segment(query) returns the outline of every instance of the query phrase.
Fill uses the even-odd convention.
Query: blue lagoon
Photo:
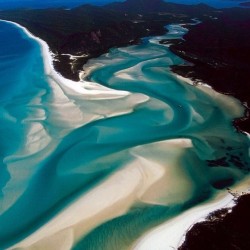
[[[244,108],[237,99],[218,93],[208,86],[202,83],[194,85],[190,80],[182,78],[172,73],[170,66],[187,63],[169,51],[169,44],[159,44],[159,40],[180,38],[188,31],[181,25],[175,24],[167,26],[169,31],[165,36],[145,38],[143,44],[111,49],[108,53],[98,58],[89,60],[81,74],[81,81],[76,82],[65,79],[54,70],[52,64],[52,56],[46,43],[34,37],[20,26],[1,21],[0,52],[1,150],[0,185],[1,189],[0,210],[0,249],[92,249],[96,250],[127,249],[157,249],[158,244],[166,244],[166,249],[174,244],[177,246],[185,230],[196,220],[215,208],[227,205],[232,199],[225,188],[230,187],[244,190],[249,184],[248,176],[249,168],[249,137],[245,134],[236,131],[231,120],[244,116]],[[174,220],[178,226],[169,231],[169,226]],[[169,241],[160,242],[170,236]]]

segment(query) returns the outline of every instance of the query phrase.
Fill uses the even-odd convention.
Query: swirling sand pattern
[[[129,249],[132,245],[144,232],[189,208],[207,199],[222,189],[239,181],[248,173],[249,157],[248,153],[249,141],[245,135],[237,132],[232,125],[232,120],[243,115],[244,111],[240,103],[231,97],[222,95],[207,87],[189,85],[170,71],[169,66],[185,62],[170,52],[168,46],[158,45],[157,40],[164,38],[177,38],[187,31],[179,25],[168,26],[170,33],[164,37],[145,39],[142,45],[112,49],[109,53],[90,61],[85,67],[86,77],[81,83],[70,82],[76,88],[70,88],[68,82],[60,82],[53,72],[44,71],[44,63],[41,56],[41,47],[21,30],[10,24],[0,23],[4,28],[28,47],[22,56],[19,51],[13,51],[14,45],[7,44],[6,40],[0,42],[6,47],[10,46],[8,56],[8,67],[15,66],[17,74],[13,76],[2,76],[3,80],[12,79],[7,89],[3,84],[1,95],[1,158],[1,185],[0,248],[21,249],[108,249]],[[212,161],[223,158],[226,164],[215,167],[210,167]],[[76,91],[77,86],[83,86],[84,92]],[[26,65],[19,65],[22,60],[28,61]],[[16,56],[19,60],[12,60]]]

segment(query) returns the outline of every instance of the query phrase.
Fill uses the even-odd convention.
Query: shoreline
[[[214,91],[237,100],[238,101],[240,102],[244,110],[244,112],[243,116],[236,118],[235,117],[232,121],[232,126],[239,132],[246,135],[250,134],[248,132],[248,131],[243,130],[237,123],[243,122],[250,119],[250,109],[247,104],[243,101],[242,101],[233,95],[232,94],[217,90],[211,85],[208,84],[199,79],[193,80],[192,77],[189,77],[181,75],[171,70],[172,73],[176,75],[177,78],[184,81],[188,84],[192,85],[193,86],[199,86],[214,90]]]
[[[237,199],[235,202],[235,198],[229,191],[225,191],[221,193],[220,192],[208,201],[198,205],[184,212],[183,213],[167,222],[160,225],[146,233],[139,238],[137,242],[135,242],[131,248],[131,250],[145,250],[152,249],[156,247],[163,247],[168,250],[173,249],[178,249],[182,244],[185,240],[187,232],[195,225],[201,222],[205,222],[208,215],[218,210],[225,208],[229,209],[233,207],[237,206]],[[230,188],[230,191],[234,190],[241,193],[239,196],[244,195],[244,191],[250,194],[250,176],[248,176],[239,183]]]
[[[96,6],[84,4],[68,10],[55,8],[51,8],[39,10],[35,9],[13,10],[6,10],[0,11],[0,15],[2,19],[16,22],[29,29],[36,36],[46,41],[55,56],[54,64],[54,68],[61,73],[64,77],[78,81],[78,73],[81,69],[88,59],[98,57],[107,52],[110,48],[119,47],[137,44],[142,37],[162,35],[166,32],[164,25],[176,22],[189,22],[193,16],[193,12],[199,10],[196,15],[204,19],[208,15],[217,15],[215,9],[206,5],[202,6],[197,5],[191,6],[181,5],[183,4],[175,5],[159,0],[156,5],[152,13],[150,9],[152,5],[148,2],[136,4],[136,11],[142,14],[136,14],[134,6],[128,0],[128,3],[108,4],[101,6]],[[81,57],[78,55],[86,55]]]
[[[250,109],[247,104],[247,103],[241,100],[231,93],[228,93],[215,88],[215,87],[205,82],[201,79],[190,76],[190,77],[186,75],[184,71],[179,70],[179,72],[178,72],[172,68],[175,67],[182,67],[185,65],[174,65],[170,67],[170,71],[179,79],[184,81],[188,84],[189,84],[193,86],[199,86],[209,88],[219,93],[230,97],[235,99],[240,102],[244,110],[244,114],[240,117],[238,117],[232,120],[232,126],[239,132],[243,134],[247,135],[249,131],[246,131],[240,127],[241,126],[237,124],[243,121],[243,122],[250,119]],[[171,43],[171,39],[169,39],[167,44],[169,48],[170,51],[184,60],[192,66],[196,66],[196,63],[191,60],[189,62],[189,58],[179,53],[175,53],[178,52],[171,49],[171,47],[175,44],[176,40],[178,41],[182,41],[182,38],[178,38],[180,39],[175,39],[175,43]],[[186,34],[190,31],[189,26],[194,26],[203,22],[197,19],[198,18],[194,18],[191,20],[195,23],[180,23],[179,25],[184,28],[188,30]],[[165,45],[166,44],[160,42],[159,40],[159,44]]]
[[[123,91],[115,90],[105,87],[99,84],[81,80],[77,81],[74,81],[63,77],[60,73],[61,72],[56,71],[53,65],[53,57],[55,56],[51,51],[48,45],[45,41],[38,37],[32,34],[28,29],[17,23],[16,22],[0,19],[0,21],[6,22],[11,24],[19,28],[30,38],[37,41],[39,44],[41,48],[42,56],[44,64],[44,67],[46,75],[50,77],[56,82],[57,82],[60,87],[62,87],[61,84],[62,84],[72,90],[79,94],[89,94],[93,95],[106,94],[106,93],[116,95],[119,97],[121,96],[125,96],[131,94],[127,91]],[[81,75],[82,73],[83,72],[78,73]]]
[[[230,95],[241,101],[242,105],[245,110],[245,115],[242,117],[233,121],[233,125],[239,132],[250,132],[250,123],[249,110],[250,99],[247,91],[249,83],[248,76],[249,69],[249,64],[247,59],[250,53],[250,47],[249,45],[250,37],[246,31],[250,20],[249,15],[249,9],[230,9],[224,10],[218,18],[210,20],[205,20],[197,26],[192,28],[185,36],[185,40],[176,43],[170,46],[171,51],[180,57],[193,64],[187,65],[177,65],[172,68],[172,71],[180,75],[191,78],[194,82],[202,80],[209,83],[216,91],[226,95]]]
[[[210,85],[207,83],[198,78],[190,77],[186,76],[184,70],[182,75],[181,72],[176,72],[175,70],[171,69],[171,72],[177,76],[177,78],[184,80],[187,83],[194,86],[203,86],[214,90],[214,91],[224,95],[227,96],[231,97],[239,101],[244,110],[244,112],[243,116],[236,118],[232,120],[232,126],[239,132],[245,134],[245,135],[249,133],[249,131],[244,129],[245,128],[241,128],[240,123],[245,121],[249,121],[250,119],[250,107],[249,107],[247,102],[238,98],[235,94],[226,92],[222,90],[216,88],[216,86]],[[185,58],[183,58],[183,59],[189,61]],[[177,55],[181,57],[178,53]]]

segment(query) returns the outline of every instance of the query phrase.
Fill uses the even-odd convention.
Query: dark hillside
[[[153,35],[160,35],[166,32],[164,25],[174,22],[188,22],[191,18],[199,16],[201,18],[209,14],[214,13],[214,9],[204,5],[191,6],[171,4],[167,4],[161,0],[152,1],[152,0],[129,0],[123,3],[111,4],[103,7],[99,7],[86,4],[69,10],[64,8],[42,9],[35,10],[29,9],[6,11],[0,11],[0,18],[16,22],[24,26],[35,35],[45,40],[56,57],[54,64],[57,70],[65,77],[75,80],[79,79],[79,71],[89,58],[97,57],[106,52],[113,47],[119,47],[138,43],[142,37]],[[83,57],[72,60],[69,56],[64,54],[70,54]],[[124,6],[129,6],[125,12]],[[143,6],[143,16],[141,12]]]
[[[224,93],[229,93],[242,101],[250,105],[250,77],[249,79],[250,65],[249,61],[250,55],[250,10],[246,9],[229,9],[220,14],[219,19],[213,19],[207,20],[197,26],[193,26],[189,32],[184,36],[185,40],[171,47],[172,51],[189,61],[194,63],[194,66],[179,66],[173,67],[173,70],[178,73],[198,80],[201,80],[211,85],[217,90]],[[237,124],[244,130],[250,132],[250,123],[248,119],[244,123],[237,121]]]
[[[208,216],[206,221],[195,224],[187,234],[186,239],[182,246],[178,248],[181,250],[236,250],[250,250],[250,233],[249,226],[250,216],[249,212],[250,200],[250,195],[247,194],[240,197],[236,202],[237,206],[233,207],[232,211],[228,208],[216,211]]]

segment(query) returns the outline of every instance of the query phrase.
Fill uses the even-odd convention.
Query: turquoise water
[[[0,176],[1,180],[0,184],[1,190],[1,196],[3,196],[4,188],[6,184],[11,178],[11,174],[7,167],[5,157],[15,154],[22,145],[25,139],[25,134],[30,124],[22,122],[31,108],[27,105],[35,94],[39,93],[40,85],[43,85],[45,81],[42,59],[40,55],[40,48],[38,44],[28,38],[20,31],[12,26],[12,25],[0,22],[0,29],[1,35],[0,44],[1,48],[0,55],[0,70],[1,74],[0,87],[0,100],[1,104],[0,108],[1,116],[1,161]]]
[[[48,87],[44,73],[43,61],[41,57],[40,48],[39,44],[27,37],[21,30],[10,24],[0,22],[0,28],[1,32],[0,41],[0,47],[2,48],[0,52],[0,69],[1,73],[0,88],[0,100],[1,104],[0,113],[1,125],[0,129],[1,137],[1,150],[0,185],[1,203],[0,208],[1,212],[0,221],[1,226],[0,231],[0,236],[1,248],[5,246],[5,242],[11,242],[13,238],[17,236],[27,224],[26,219],[20,220],[19,216],[28,218],[32,208],[27,208],[14,209],[20,200],[23,193],[27,185],[28,178],[36,171],[34,165],[27,166],[28,162],[21,164],[22,160],[28,157],[29,153],[21,150],[27,139],[27,133],[32,125],[31,118],[34,122],[40,118],[36,115],[40,108],[38,104],[31,104],[35,96],[45,96]],[[9,218],[8,213],[11,214]]]
[[[156,41],[165,38],[173,38],[180,37],[187,31],[177,25],[168,26],[170,33],[164,37],[148,38],[142,45],[111,49],[109,53],[96,59],[90,60],[85,69],[93,68],[85,78],[113,89],[128,91],[132,94],[116,97],[96,98],[75,93],[66,88],[62,83],[50,81],[54,77],[45,72],[40,45],[36,41],[31,39],[18,27],[0,21],[1,34],[0,39],[0,89],[1,114],[0,133],[1,137],[0,188],[1,192],[0,207],[0,250],[10,246],[25,238],[66,207],[108,179],[115,173],[132,163],[141,158],[150,160],[160,165],[167,171],[172,171],[169,180],[163,180],[166,185],[161,188],[160,197],[140,196],[131,206],[127,213],[105,221],[95,227],[75,245],[75,249],[125,249],[146,231],[186,209],[210,197],[219,190],[242,179],[249,172],[248,138],[243,134],[236,132],[232,125],[232,119],[241,116],[244,111],[238,101],[201,87],[191,86],[170,72],[169,66],[186,62],[170,52],[167,46],[159,45]],[[193,144],[188,147],[167,144],[173,139],[189,140]],[[222,159],[225,164],[212,168],[207,161]]]

